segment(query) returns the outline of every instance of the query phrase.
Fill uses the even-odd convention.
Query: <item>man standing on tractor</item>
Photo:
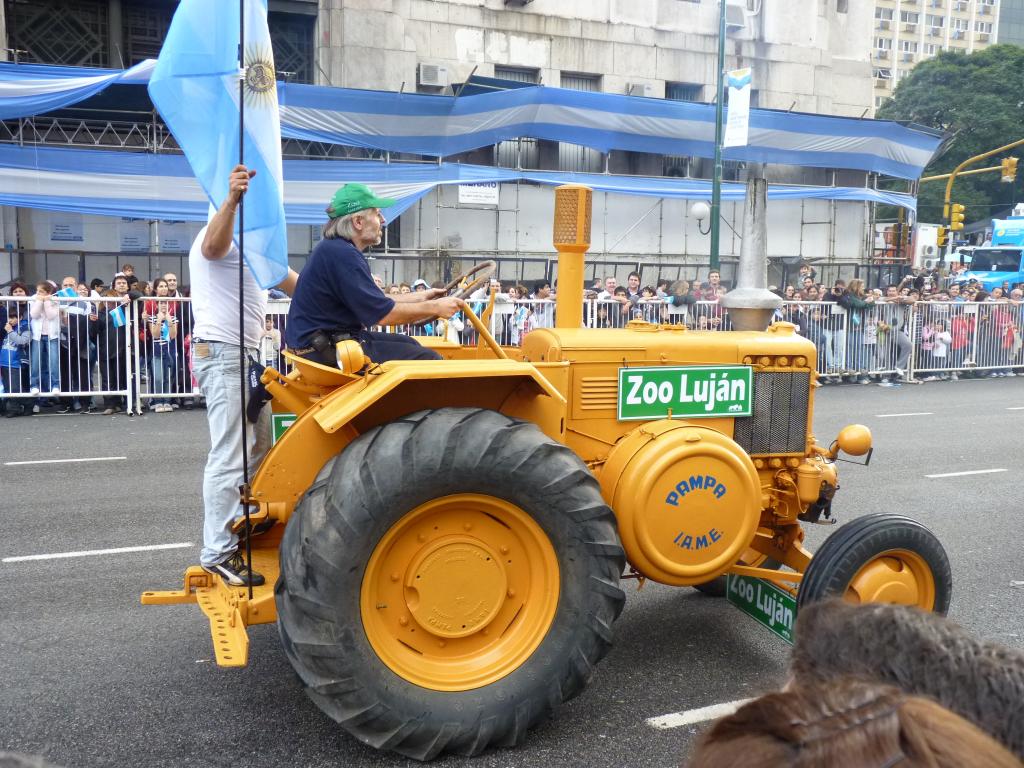
[[[239,249],[234,240],[236,211],[256,172],[238,164],[230,174],[228,196],[194,241],[189,254],[193,324],[191,347],[193,370],[206,401],[211,444],[203,479],[204,525],[200,565],[232,586],[263,585],[265,577],[249,570],[239,549],[239,538],[232,530],[233,519],[240,515],[239,490],[244,478],[240,423],[242,412],[239,345],[243,344],[248,357],[256,360],[267,311],[267,291],[260,288],[247,265],[243,264],[244,290],[239,296]],[[257,466],[270,445],[269,417],[266,413],[246,435],[251,468]],[[290,294],[294,288],[296,273],[291,269],[278,287]],[[244,313],[244,339],[239,338],[239,305]]]
[[[405,325],[438,317],[449,318],[465,306],[463,300],[445,296],[445,289],[430,289],[407,294],[385,295],[375,284],[363,251],[380,243],[385,222],[381,209],[394,205],[395,200],[377,197],[365,184],[349,183],[337,190],[327,209],[329,220],[323,227],[323,238],[314,248],[302,273],[290,307],[286,335],[287,344],[293,353],[318,363],[336,366],[335,346],[338,342],[351,339],[359,342],[366,356],[376,363],[398,359],[441,359],[439,355],[404,334],[370,331],[369,327]]]

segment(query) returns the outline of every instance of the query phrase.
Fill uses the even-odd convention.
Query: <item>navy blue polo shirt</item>
[[[393,309],[395,302],[378,288],[372,278],[367,261],[361,252],[347,239],[322,239],[314,248],[300,275],[291,303],[286,332],[286,343],[290,348],[299,349],[310,346],[310,337],[317,331],[341,331],[354,333],[366,327],[375,325]]]

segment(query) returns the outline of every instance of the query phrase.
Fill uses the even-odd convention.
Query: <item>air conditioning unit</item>
[[[937,8],[942,8],[944,0],[929,0],[930,7]]]
[[[420,63],[418,69],[418,84],[425,86],[445,87],[449,85],[449,75],[447,67],[441,65]]]
[[[914,60],[914,54],[910,52],[902,52],[902,61],[907,62]]]
[[[929,36],[934,37],[941,37],[943,33],[943,29],[940,27],[930,27],[928,33]]]
[[[981,15],[989,15],[991,12],[991,7],[986,5],[981,5],[978,9],[978,13]]]
[[[882,30],[886,30],[890,29],[890,20],[878,20],[876,28]]]
[[[960,29],[954,30],[952,34],[953,39],[964,39],[965,35],[965,31]]]
[[[908,23],[903,26],[903,31],[913,33],[917,31],[917,24],[913,23]]]
[[[629,84],[627,88],[627,95],[632,96],[646,97],[651,98],[654,94],[654,87],[650,84]]]
[[[977,34],[976,38],[977,42],[987,43],[990,39],[990,34],[982,32]]]
[[[879,59],[888,59],[888,51],[883,49],[877,49],[876,52],[876,57]]]
[[[726,2],[726,26],[728,31],[736,31],[745,28],[746,24],[746,18],[745,7],[743,6]]]
[[[875,86],[878,88],[888,89],[890,86],[890,82],[891,82],[889,78],[875,78]]]

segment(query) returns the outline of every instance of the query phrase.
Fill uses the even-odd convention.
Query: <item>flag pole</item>
[[[241,406],[240,413],[243,484],[239,487],[240,498],[245,520],[245,547],[246,567],[248,571],[248,598],[253,599],[252,574],[251,523],[248,499],[250,494],[247,442],[246,406],[247,373],[245,341],[244,287],[244,194],[239,198],[238,209],[239,230],[238,235],[239,257],[238,276],[239,298],[239,336],[240,396]],[[239,0],[239,19],[240,23],[238,55],[240,72],[239,83],[239,164],[244,166],[244,148],[245,136],[244,127],[245,67],[244,51],[245,35],[245,0]]]

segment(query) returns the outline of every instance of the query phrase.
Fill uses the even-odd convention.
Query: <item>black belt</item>
[[[295,353],[301,355],[313,351],[320,353],[324,353],[334,348],[334,346],[340,342],[354,339],[358,340],[353,332],[341,330],[317,330],[310,338],[309,343],[311,345],[303,350],[295,350]]]

